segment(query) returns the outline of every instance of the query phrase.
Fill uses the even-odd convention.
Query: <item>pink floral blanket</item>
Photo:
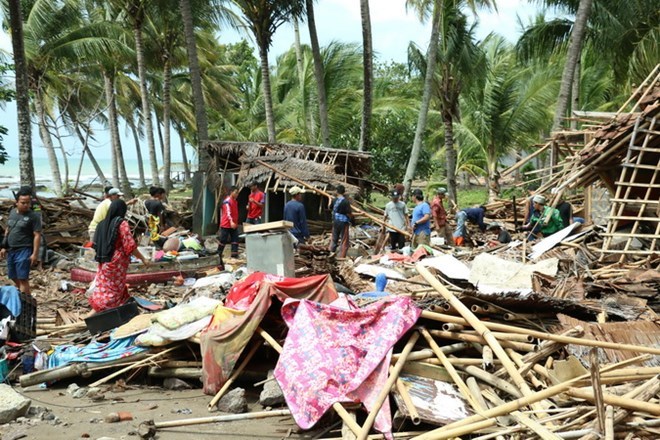
[[[312,427],[335,402],[362,402],[368,411],[372,408],[375,400],[387,379],[393,345],[414,325],[421,312],[408,297],[393,297],[359,308],[350,300],[338,300],[329,305],[305,300],[287,300],[282,307],[282,316],[289,327],[289,331],[275,371],[275,376],[283,392],[289,408],[297,424],[304,429]],[[389,401],[385,401],[375,420],[375,429],[387,434],[391,432],[391,416]]]

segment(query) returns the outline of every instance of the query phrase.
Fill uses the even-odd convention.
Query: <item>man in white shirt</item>
[[[405,203],[400,200],[400,194],[396,191],[391,191],[391,201],[386,204],[384,221],[400,230],[407,230],[409,227],[408,211]],[[405,245],[405,236],[399,232],[388,228],[388,232],[390,235],[390,245],[392,250],[401,250]]]

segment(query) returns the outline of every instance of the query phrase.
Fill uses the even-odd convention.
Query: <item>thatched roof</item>
[[[349,194],[356,195],[365,187],[377,187],[381,186],[365,179],[371,171],[371,154],[357,151],[304,145],[243,142],[208,141],[204,144],[213,159],[212,164],[216,173],[224,169],[239,172],[239,185],[246,185],[252,182],[258,182],[270,189],[282,189],[298,183],[280,174],[283,173],[301,180],[319,189],[330,190],[342,183]],[[276,173],[256,161],[268,163],[281,173]]]

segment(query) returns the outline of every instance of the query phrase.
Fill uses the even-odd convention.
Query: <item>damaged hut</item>
[[[288,200],[287,190],[293,186],[306,186],[308,191],[314,189],[330,193],[339,183],[345,186],[347,194],[354,198],[358,198],[372,188],[387,189],[366,179],[371,170],[371,154],[363,152],[303,145],[244,142],[209,141],[205,145],[211,157],[211,175],[218,177],[214,184],[217,203],[226,193],[226,188],[235,185],[241,189],[238,200],[241,220],[246,216],[245,208],[249,194],[247,186],[256,182],[266,194],[264,220],[268,222],[282,220],[283,207]],[[314,193],[305,197],[304,203],[307,209],[308,217],[313,220],[325,220],[327,200]]]

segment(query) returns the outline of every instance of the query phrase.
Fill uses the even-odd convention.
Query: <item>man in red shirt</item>
[[[231,186],[229,194],[222,203],[221,208],[221,216],[219,236],[220,244],[218,250],[220,261],[220,266],[224,269],[223,254],[226,245],[231,243],[231,258],[238,258],[238,207],[237,198],[240,190],[235,186]]]
[[[434,221],[436,231],[440,237],[445,238],[445,244],[449,245],[453,243],[452,234],[447,223],[447,212],[442,201],[446,198],[447,189],[441,187],[437,189],[436,194],[431,204],[431,209]]]
[[[250,186],[251,192],[249,196],[248,204],[247,209],[247,218],[246,223],[251,224],[260,224],[262,221],[263,210],[265,203],[265,195],[259,188],[257,183],[252,183]]]

